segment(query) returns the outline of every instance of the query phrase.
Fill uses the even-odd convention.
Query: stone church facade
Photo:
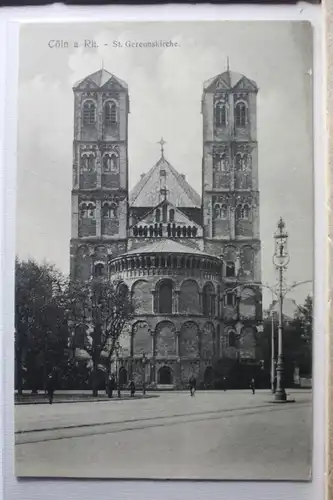
[[[88,281],[93,276],[107,276],[112,280],[122,280],[130,290],[136,316],[127,326],[120,339],[121,348],[117,365],[118,374],[124,383],[132,376],[139,386],[144,382],[151,387],[184,387],[193,373],[199,383],[212,384],[217,374],[228,376],[235,365],[255,365],[258,357],[256,341],[262,318],[259,211],[258,162],[256,121],[258,85],[246,77],[228,70],[204,83],[202,98],[203,142],[202,175],[202,197],[197,193],[186,180],[166,159],[162,139],[160,159],[141,178],[137,185],[129,193],[128,128],[130,108],[129,89],[125,82],[103,69],[83,79],[74,86],[74,133],[73,156],[72,223],[70,250],[71,277]]]

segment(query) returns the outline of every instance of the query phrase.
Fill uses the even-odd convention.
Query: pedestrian
[[[55,378],[53,374],[50,374],[48,377],[46,389],[49,401],[49,404],[52,404],[53,402],[55,387]]]
[[[255,393],[255,381],[253,377],[251,380],[250,387],[252,391],[253,396]]]
[[[190,395],[193,396],[194,396],[196,389],[196,380],[194,376],[192,374],[189,380]]]
[[[115,388],[115,381],[114,376],[112,376],[108,379],[107,386],[107,390],[108,398],[112,398],[113,396],[113,391]]]
[[[276,393],[277,381],[277,379],[275,375],[273,385],[273,389],[274,393]]]
[[[227,381],[226,377],[223,377],[223,390],[226,391],[227,389]]]
[[[119,381],[118,382],[118,398],[121,398],[121,385]]]
[[[131,380],[130,385],[130,393],[131,397],[134,397],[135,393],[135,384],[133,380]]]

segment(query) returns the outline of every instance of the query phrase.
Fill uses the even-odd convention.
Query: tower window
[[[243,161],[241,153],[237,153],[235,157],[235,164],[236,170],[240,171],[243,170]]]
[[[117,108],[116,103],[112,101],[109,101],[105,103],[104,112],[104,121],[105,125],[109,126],[114,125],[117,123]]]
[[[161,169],[160,172],[160,176],[162,177],[166,177],[166,170],[165,169]]]
[[[155,219],[157,223],[159,223],[161,218],[161,214],[160,209],[156,209],[155,215]]]
[[[115,155],[117,154],[107,154],[103,156],[103,168],[104,172],[118,172],[118,157]]]
[[[96,120],[96,107],[94,102],[89,100],[90,101],[85,101],[83,107],[83,121],[84,125],[90,125],[95,124]]]
[[[228,261],[226,264],[226,277],[235,277],[235,263],[231,261]]]
[[[80,217],[83,218],[88,218],[95,219],[96,206],[92,203],[82,203],[80,206]]]
[[[169,214],[169,220],[170,222],[174,222],[175,213],[174,209],[170,209]]]
[[[107,203],[103,205],[103,211],[102,209],[103,217],[104,218],[108,218],[113,219],[117,218],[117,205],[114,203],[109,204]]]
[[[243,210],[243,217],[241,217],[245,220],[248,220],[250,216],[250,209],[248,205],[246,205],[248,204],[244,205]]]
[[[218,102],[215,107],[215,122],[217,127],[225,127],[227,124],[228,119],[227,118],[227,107],[224,103],[220,102]]]
[[[247,108],[246,104],[242,101],[236,103],[235,110],[235,123],[236,127],[243,127],[247,125]]]
[[[81,161],[82,165],[82,169],[85,171],[91,172],[95,170],[95,158],[93,154],[84,154],[82,157]]]
[[[227,219],[228,217],[228,206],[225,204],[224,203],[221,207],[221,218],[223,219]]]
[[[220,218],[221,214],[221,209],[219,204],[216,204],[214,208],[214,214],[215,218]]]
[[[236,215],[237,219],[249,220],[250,218],[251,209],[250,208],[248,204],[246,204],[243,206],[240,204],[239,204],[236,209]]]

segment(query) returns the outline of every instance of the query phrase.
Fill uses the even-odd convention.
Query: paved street
[[[86,477],[224,479],[284,479],[305,480],[309,478],[311,459],[311,391],[292,391],[291,396],[295,397],[297,403],[283,404],[269,404],[272,397],[269,391],[258,391],[254,396],[248,391],[201,391],[191,398],[187,392],[159,393],[159,397],[144,399],[117,401],[68,403],[49,405],[16,405],[16,475]]]

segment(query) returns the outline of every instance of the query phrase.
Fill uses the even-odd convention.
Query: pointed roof
[[[125,89],[129,88],[128,87],[127,83],[122,80],[109,72],[103,68],[89,75],[78,81],[74,84],[73,89],[78,87],[85,82],[95,84],[98,89],[104,86],[104,85],[112,80]]]
[[[132,190],[130,194],[130,205],[134,207],[156,207],[161,201],[160,197],[161,183],[161,170],[166,178],[165,182],[167,193],[167,199],[176,207],[201,207],[201,198],[197,192],[189,185],[184,176],[177,171],[162,155],[159,160],[150,170],[147,174],[143,174],[140,180]]]
[[[233,89],[239,85],[243,81],[245,85],[246,85],[255,91],[258,90],[257,83],[251,80],[242,74],[228,70],[211,78],[204,82],[203,88],[207,91],[212,87],[213,89],[218,84],[221,89],[225,88],[227,90]]]
[[[145,246],[129,251],[124,255],[133,255],[145,253],[175,253],[188,254],[208,257],[213,258],[215,257],[201,251],[185,245],[179,243],[173,240],[166,238],[160,238],[154,242]]]

